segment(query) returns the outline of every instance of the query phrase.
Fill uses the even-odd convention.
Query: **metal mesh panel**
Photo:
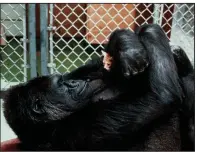
[[[24,70],[23,66],[26,62],[26,45],[22,43],[23,39],[27,38],[26,37],[25,24],[26,24],[25,13],[25,5],[23,4],[1,4],[1,38],[1,45],[0,43],[1,50],[0,54],[1,58],[1,89],[3,89],[7,88],[11,85],[14,85],[20,82],[26,81],[26,69]]]
[[[132,30],[145,23],[156,23],[161,25],[172,43],[179,45],[184,48],[192,61],[194,58],[194,4],[49,4],[49,25],[47,30],[49,31],[49,56],[48,65],[50,73],[59,72],[64,73],[69,72],[83,64],[92,58],[99,56],[102,49],[112,31],[118,28],[128,28]],[[22,82],[27,80],[27,66],[26,35],[26,13],[24,4],[1,4],[1,40],[5,40],[6,44],[1,43],[1,88],[6,88],[11,84]],[[38,24],[36,28],[40,28]]]
[[[186,4],[188,5],[180,4],[176,4],[175,6],[175,10],[172,17],[173,17],[172,27],[171,38],[171,42],[179,45],[185,50],[193,64],[194,64],[194,17],[194,4]]]
[[[100,55],[100,51],[103,47],[112,31],[118,28],[128,28],[132,30],[145,23],[156,23],[162,26],[167,35],[171,41],[184,48],[193,60],[194,46],[194,4],[55,4],[51,4],[49,13],[50,15],[50,58],[49,65],[51,73],[56,72],[68,72],[86,62],[90,59]]]

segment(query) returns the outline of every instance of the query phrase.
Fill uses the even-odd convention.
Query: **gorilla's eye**
[[[57,83],[58,83],[59,87],[60,86],[64,83],[64,81],[62,77],[60,77]]]
[[[72,84],[75,84],[75,81],[73,80],[72,79],[70,83]]]
[[[76,89],[79,85],[79,83],[73,80],[69,80],[71,81],[65,81],[64,84],[65,85],[70,89]]]

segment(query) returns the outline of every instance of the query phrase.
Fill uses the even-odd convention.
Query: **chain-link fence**
[[[107,42],[108,37],[112,31],[118,28],[128,28],[132,30],[141,25],[145,23],[156,23],[161,25],[172,42],[182,46],[187,52],[193,56],[194,50],[194,4],[55,4],[51,4],[50,9],[50,24],[55,30],[51,31],[50,36],[50,61],[51,73],[55,72],[53,71],[60,72],[71,71],[75,68],[84,63],[91,58],[95,56],[99,55],[100,51],[103,47],[103,44]]]
[[[48,28],[45,29],[49,31],[49,45],[48,62],[47,66],[50,73],[59,72],[63,73],[68,72],[85,63],[90,59],[100,55],[100,51],[103,47],[112,31],[118,28],[128,28],[132,30],[145,23],[156,23],[162,26],[167,35],[172,42],[183,47],[193,62],[194,54],[194,4],[48,4]],[[13,82],[26,81],[27,73],[27,61],[28,57],[26,55],[27,51],[26,50],[26,17],[24,4],[1,4],[1,26],[5,29],[5,33],[1,33],[2,38],[6,34],[6,45],[1,46],[2,66],[1,81]],[[23,39],[23,44],[17,37],[18,32]],[[14,21],[12,17],[13,13],[16,16]],[[14,27],[17,32],[12,32]],[[20,25],[18,24],[17,20],[20,20]],[[39,29],[39,25],[35,28]],[[4,8],[9,7],[9,10]],[[20,9],[21,15],[19,12]]]
[[[26,39],[26,20],[25,5],[23,4],[1,4],[1,34],[0,32],[1,37],[1,41],[0,45],[1,49],[0,55],[1,59],[0,63],[1,65],[1,89],[3,88],[7,88],[11,85],[14,85],[27,80],[27,70],[25,67],[27,60],[26,49],[27,51],[26,45],[27,44],[22,41]]]

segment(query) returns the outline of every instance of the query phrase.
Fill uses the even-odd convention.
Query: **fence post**
[[[48,29],[50,33],[49,36],[49,50],[50,54],[49,52],[50,56],[50,64],[49,62],[48,66],[50,69],[50,74],[53,74],[54,70],[54,66],[52,65],[54,65],[53,56],[53,29],[57,28],[55,27],[53,27],[53,5],[55,4],[50,4],[50,18],[49,25]]]
[[[157,24],[159,23],[160,15],[160,11],[159,10],[160,8],[160,4],[154,4],[154,9],[153,18],[154,16],[153,21],[156,25]]]
[[[35,7],[36,9],[35,4],[29,4],[28,15],[28,29],[29,45],[30,60],[31,74],[30,73],[31,78],[32,78],[37,76],[36,61],[36,22],[35,9]]]
[[[40,4],[40,38],[41,60],[41,75],[48,75],[47,62],[48,64],[48,28],[47,30],[48,26],[48,4]]]
[[[25,9],[23,16],[23,34],[24,32],[23,36],[23,40],[22,38],[24,51],[23,52],[24,56],[23,57],[24,63],[23,68],[24,66],[24,82],[28,81],[27,80],[27,70],[28,66],[27,61],[27,33],[26,29],[27,31],[26,24],[27,24],[26,19],[26,14],[27,16],[26,12],[26,8],[27,9],[25,4],[24,3]]]

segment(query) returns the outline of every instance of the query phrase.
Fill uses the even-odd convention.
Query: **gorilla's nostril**
[[[75,81],[73,80],[70,81],[72,82],[70,83],[75,84]]]
[[[58,84],[59,84],[60,81],[61,83],[62,79],[62,78],[60,74],[53,74],[51,78],[52,84],[56,86]]]
[[[99,101],[103,101],[103,97],[99,97]]]
[[[130,73],[129,72],[125,72],[127,73],[124,73],[124,77],[129,78],[130,77]]]

